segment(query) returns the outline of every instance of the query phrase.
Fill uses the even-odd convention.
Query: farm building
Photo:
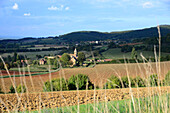
[[[44,65],[46,62],[47,61],[43,58],[39,60],[39,64],[42,65]]]

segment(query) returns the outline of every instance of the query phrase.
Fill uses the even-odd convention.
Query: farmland
[[[44,108],[52,108],[76,105],[81,104],[86,104],[90,103],[99,104],[99,102],[103,101],[104,102],[113,101],[117,100],[130,99],[132,94],[131,93],[133,93],[133,95],[135,98],[139,98],[148,97],[148,95],[152,96],[161,93],[170,93],[170,87],[161,87],[161,91],[160,89],[156,87],[150,87],[152,88],[147,87],[149,88],[138,88],[140,89],[135,88],[130,92],[129,91],[130,89],[121,89],[101,90],[95,90],[87,91],[89,90],[83,91],[66,91],[60,92],[40,93],[31,93],[27,94],[27,93],[18,95],[14,94],[0,95],[0,97],[4,103],[0,103],[1,107],[0,106],[0,111],[9,111],[7,110],[14,111],[21,111],[30,110],[28,111],[36,110],[40,110]],[[19,99],[19,103],[18,101]]]
[[[9,92],[9,88],[11,85],[12,84],[11,81],[14,81],[16,85],[21,84],[21,83],[25,84],[28,89],[29,92],[36,92],[43,91],[43,86],[44,82],[50,79],[57,78],[62,78],[62,77],[67,79],[72,75],[80,74],[84,74],[88,75],[91,81],[100,87],[102,87],[108,78],[112,75],[114,75],[120,77],[130,75],[128,76],[134,77],[139,76],[143,78],[146,78],[152,74],[158,73],[157,66],[159,66],[155,63],[142,63],[138,64],[137,63],[133,64],[126,64],[128,65],[122,64],[106,64],[96,65],[95,67],[91,68],[90,67],[86,68],[66,68],[59,70],[61,71],[51,73],[49,74],[38,75],[30,77],[29,76],[23,77],[18,77],[10,79],[11,78],[4,78],[0,80],[0,84],[2,87],[2,91],[7,92],[5,93]],[[161,62],[161,78],[164,78],[165,74],[167,74],[170,69],[170,62]]]
[[[58,51],[46,51],[32,52],[18,52],[19,55],[26,55],[28,59],[29,58],[32,59],[36,59],[36,55],[42,55],[40,56],[48,55],[52,55],[59,54],[60,50],[56,50]],[[14,53],[5,53],[0,56],[5,57],[9,56],[7,55],[13,56]]]
[[[110,49],[104,52],[102,52],[102,54],[105,58],[114,59],[129,58],[131,58],[131,52],[126,53],[122,53],[120,48],[116,48],[114,49]],[[145,56],[147,58],[151,58],[149,57],[154,58],[155,58],[154,52],[148,51],[137,51],[137,55],[140,60],[141,58],[140,53],[144,54],[142,55]],[[163,57],[164,56],[169,55],[169,53],[161,53]]]

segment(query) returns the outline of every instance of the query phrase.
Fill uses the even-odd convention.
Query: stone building
[[[75,47],[74,54],[69,54],[72,62],[74,66],[75,64],[76,66],[76,64],[78,57],[78,53],[76,48]]]

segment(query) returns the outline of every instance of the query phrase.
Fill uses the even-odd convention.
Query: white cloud
[[[12,9],[17,10],[18,10],[18,4],[16,2],[13,7],[12,8]]]
[[[69,10],[71,8],[67,7],[66,6],[65,10]]]
[[[55,10],[62,11],[64,7],[64,5],[60,5],[60,7],[52,6],[47,9],[49,10]]]
[[[151,2],[146,2],[142,4],[143,8],[152,8],[153,7],[153,3]]]
[[[30,16],[32,14],[28,13],[24,13],[24,16]]]

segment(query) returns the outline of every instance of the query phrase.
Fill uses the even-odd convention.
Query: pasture
[[[36,55],[42,55],[40,56],[48,55],[52,55],[52,56],[56,54],[59,54],[61,50],[56,50],[58,51],[46,51],[32,52],[17,52],[17,54],[22,55],[26,55],[28,59],[35,60],[36,58],[37,60]],[[13,53],[5,53],[0,56],[5,57],[9,56],[8,55],[12,56],[15,54]]]
[[[110,49],[104,52],[102,52],[102,54],[105,58],[114,59],[131,58],[131,52],[124,53],[120,51],[122,50],[119,48],[113,48],[115,49]],[[149,57],[154,58],[155,58],[154,52],[150,51],[137,51],[138,58],[141,59],[140,53],[142,53],[144,57],[145,56],[147,58],[151,58]],[[162,51],[161,55],[164,56],[169,55],[169,53],[163,53]]]

